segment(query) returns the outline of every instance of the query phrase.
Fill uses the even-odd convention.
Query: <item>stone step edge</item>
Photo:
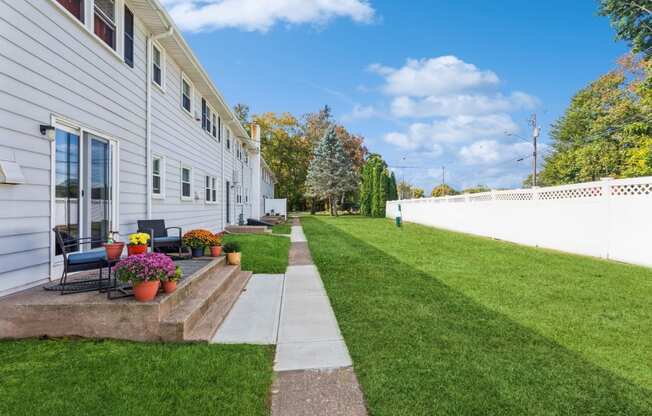
[[[175,306],[166,316],[161,319],[159,324],[161,339],[169,341],[182,341],[185,337],[198,323],[210,308],[212,304],[224,294],[230,287],[240,271],[239,266],[225,266],[217,275],[202,282],[196,286],[194,293]]]
[[[214,303],[191,332],[186,338],[187,341],[206,342],[212,340],[235,304],[246,287],[254,272],[246,271],[241,271],[234,281],[230,288]]]

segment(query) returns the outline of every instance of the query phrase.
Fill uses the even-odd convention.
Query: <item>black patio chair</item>
[[[60,291],[62,295],[76,293],[93,291],[102,289],[110,284],[110,271],[107,279],[103,279],[102,274],[103,267],[110,267],[107,261],[105,248],[101,247],[83,251],[78,251],[81,247],[98,243],[104,243],[104,241],[94,240],[90,237],[79,238],[77,239],[73,238],[63,230],[56,227],[52,229],[55,234],[56,244],[62,253],[63,259],[63,273],[58,284],[44,286],[46,290],[51,290]],[[72,281],[68,281],[68,274],[83,271],[96,270],[99,269],[99,279],[75,279]]]
[[[182,238],[182,231],[181,227],[165,227],[165,220],[160,219],[158,220],[138,220],[138,232],[146,233],[150,235],[150,245],[152,249],[152,252],[170,250],[174,249],[178,250],[179,256],[181,256],[183,247]],[[178,230],[178,235],[174,235],[170,236],[168,233],[169,230]]]

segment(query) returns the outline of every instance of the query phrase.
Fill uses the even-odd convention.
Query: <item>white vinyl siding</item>
[[[55,113],[115,139],[119,146],[118,178],[120,191],[118,205],[119,232],[123,236],[136,231],[136,221],[146,217],[145,102],[145,28],[137,18],[134,23],[134,70],[124,64],[122,56],[111,50],[90,31],[90,15],[82,22],[55,1],[32,0],[2,1],[0,8],[0,35],[4,39],[0,59],[0,159],[13,158],[21,167],[27,183],[20,185],[0,185],[0,267],[0,296],[6,291],[44,281],[50,277],[50,256],[53,252],[51,224],[52,143],[39,132],[39,124],[51,124]],[[55,268],[52,278],[60,278]]]

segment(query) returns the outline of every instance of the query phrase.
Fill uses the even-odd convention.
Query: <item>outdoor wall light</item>
[[[54,141],[55,139],[55,127],[54,127],[50,125],[40,125],[40,130],[41,134],[47,136],[50,141]]]

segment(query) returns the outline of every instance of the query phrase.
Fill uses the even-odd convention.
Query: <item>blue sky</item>
[[[411,166],[419,169],[397,169],[397,175],[429,191],[441,181],[441,166],[446,166],[447,182],[459,188],[482,184],[494,187],[517,187],[531,170],[531,158],[519,163],[515,160],[531,153],[531,146],[504,131],[529,136],[527,120],[532,111],[538,114],[544,149],[550,124],[561,115],[575,91],[614,67],[616,59],[627,51],[625,43],[615,41],[608,19],[597,16],[597,2],[592,0],[529,2],[518,1],[368,0],[167,0],[163,1],[229,103],[247,103],[254,113],[289,111],[297,116],[330,105],[336,118],[351,131],[364,135],[369,150],[382,154],[391,166]]]

